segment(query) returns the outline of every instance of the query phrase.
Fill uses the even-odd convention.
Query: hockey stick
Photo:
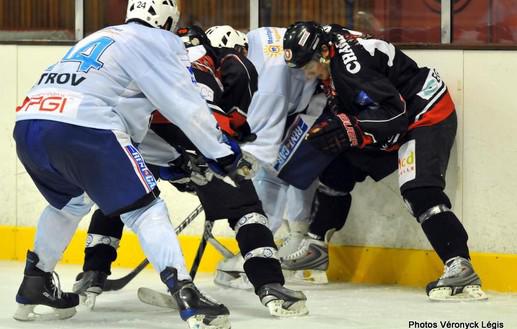
[[[208,242],[225,258],[229,258],[235,256],[230,250],[219,241],[211,234],[209,235]]]
[[[103,291],[113,291],[122,289],[125,286],[137,275],[149,264],[149,260],[146,258],[134,269],[129,273],[123,277],[118,279],[110,280],[111,279],[106,280]],[[203,210],[202,205],[198,205],[175,229],[175,233],[178,234],[184,230]]]
[[[207,245],[208,240],[212,234],[211,233],[213,226],[213,221],[205,221],[205,224],[202,238],[199,245],[197,252],[190,271],[190,275],[192,279],[193,281],[195,277],[203,255]]]

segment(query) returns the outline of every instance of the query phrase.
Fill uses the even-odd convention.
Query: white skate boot
[[[283,240],[279,247],[277,255],[281,258],[291,254],[298,250],[300,244],[304,238],[308,231],[309,223],[296,221],[298,222],[289,222],[289,232],[287,236]]]
[[[252,290],[253,288],[252,284],[250,283],[246,274],[243,267],[244,263],[243,257],[239,253],[233,256],[224,259],[217,265],[216,275],[214,279],[214,283],[223,286],[238,289],[248,290]]]
[[[329,263],[328,254],[328,246],[327,242],[319,240],[311,236],[310,232],[302,241],[296,251],[280,259],[283,269],[287,277],[293,281],[300,282],[304,282],[318,284],[324,284],[328,283],[328,280],[326,272]]]
[[[475,272],[470,261],[467,259],[458,256],[450,259],[445,263],[443,275],[439,279],[428,284],[426,290],[430,300],[437,301],[472,301],[485,300],[488,298],[481,288],[481,282],[478,276]]]

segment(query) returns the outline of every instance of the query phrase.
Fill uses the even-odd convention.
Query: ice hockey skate
[[[55,272],[44,272],[36,267],[39,259],[36,253],[28,251],[26,265],[24,272],[24,277],[16,296],[16,301],[18,304],[18,308],[13,317],[17,320],[22,321],[47,320],[66,319],[72,317],[76,312],[75,306],[79,305],[79,296],[74,293],[66,293],[61,291],[59,278]],[[47,313],[36,313],[35,308],[40,305],[51,307],[53,312]]]
[[[301,282],[317,284],[324,284],[328,283],[326,271],[328,267],[328,246],[326,242],[314,238],[308,233],[299,245],[297,250],[288,255],[280,258],[281,264],[287,279],[296,282]]]
[[[249,281],[243,267],[244,265],[244,259],[239,253],[231,257],[225,258],[218,264],[214,281],[216,284],[227,287],[246,290],[250,290],[254,288]]]
[[[303,223],[291,222],[287,225],[289,225],[289,232],[287,236],[283,240],[278,249],[277,255],[281,258],[289,255],[297,251],[307,232],[308,228],[308,223],[302,222]]]
[[[185,280],[179,281],[177,277],[177,272],[175,268],[168,267],[160,273],[161,279],[167,286],[179,310],[181,318],[186,321],[190,329],[227,329],[231,328],[229,317],[229,311],[224,305],[201,293],[191,280]]]
[[[80,298],[80,302],[89,309],[93,310],[95,306],[96,298],[99,295],[103,292],[104,283],[106,282],[107,274],[103,272],[99,271],[85,271],[87,272],[82,272],[77,275],[76,280],[73,286],[73,292],[79,294]]]
[[[300,291],[295,291],[284,287],[278,283],[270,283],[272,284],[267,284],[258,289],[257,293],[263,305],[268,308],[271,315],[279,317],[285,317],[302,316],[308,314],[309,312],[306,306],[306,296]]]
[[[481,282],[478,276],[475,272],[470,261],[469,260],[458,256],[450,259],[445,263],[443,275],[439,279],[428,284],[426,290],[430,300],[435,301],[474,301],[485,300],[488,298],[481,288]]]
[[[293,253],[299,249],[299,247],[305,236],[305,235],[299,232],[289,232],[289,234],[282,240],[277,253],[279,257],[284,257],[289,255]]]

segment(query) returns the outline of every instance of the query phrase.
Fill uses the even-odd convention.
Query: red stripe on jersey
[[[230,121],[231,123],[231,118],[224,114],[219,112],[213,111],[212,113],[214,116],[221,130],[231,136],[236,136],[236,133],[234,129],[233,130]]]
[[[427,111],[421,118],[410,125],[408,130],[411,130],[417,127],[426,126],[431,126],[443,121],[447,118],[454,112],[455,108],[454,104],[450,95],[448,91],[446,91],[440,100]]]
[[[153,124],[170,124],[170,121],[169,121],[160,113],[156,111],[152,113],[153,114],[151,122]]]

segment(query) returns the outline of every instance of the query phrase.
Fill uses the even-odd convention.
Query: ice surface
[[[231,310],[232,329],[272,329],[276,328],[315,329],[343,329],[350,328],[373,329],[391,329],[432,328],[435,323],[437,328],[442,328],[440,321],[451,321],[451,328],[457,328],[463,322],[477,323],[480,328],[517,328],[517,294],[489,293],[489,301],[470,303],[430,303],[421,289],[415,289],[390,286],[369,286],[338,283],[320,286],[287,285],[304,290],[308,298],[309,316],[289,319],[277,319],[271,318],[266,308],[261,305],[258,299],[252,292],[222,288],[213,284],[211,276],[203,274],[197,277],[196,281],[201,290],[227,305]],[[83,328],[114,329],[138,329],[142,328],[159,329],[187,329],[186,325],[175,311],[142,304],[137,298],[136,291],[138,287],[144,286],[165,291],[164,287],[159,280],[158,274],[151,270],[145,270],[121,291],[101,294],[97,299],[96,309],[92,312],[82,309],[72,318],[67,320],[32,323],[17,322],[12,317],[17,305],[14,298],[22,278],[24,264],[20,262],[12,262],[2,261],[0,265],[0,328],[54,329]],[[59,265],[57,269],[61,279],[62,288],[67,292],[71,289],[75,276],[80,270],[80,266],[70,265]],[[127,273],[129,269],[116,268],[112,277],[117,278]],[[417,321],[421,326],[410,326],[410,321]]]

